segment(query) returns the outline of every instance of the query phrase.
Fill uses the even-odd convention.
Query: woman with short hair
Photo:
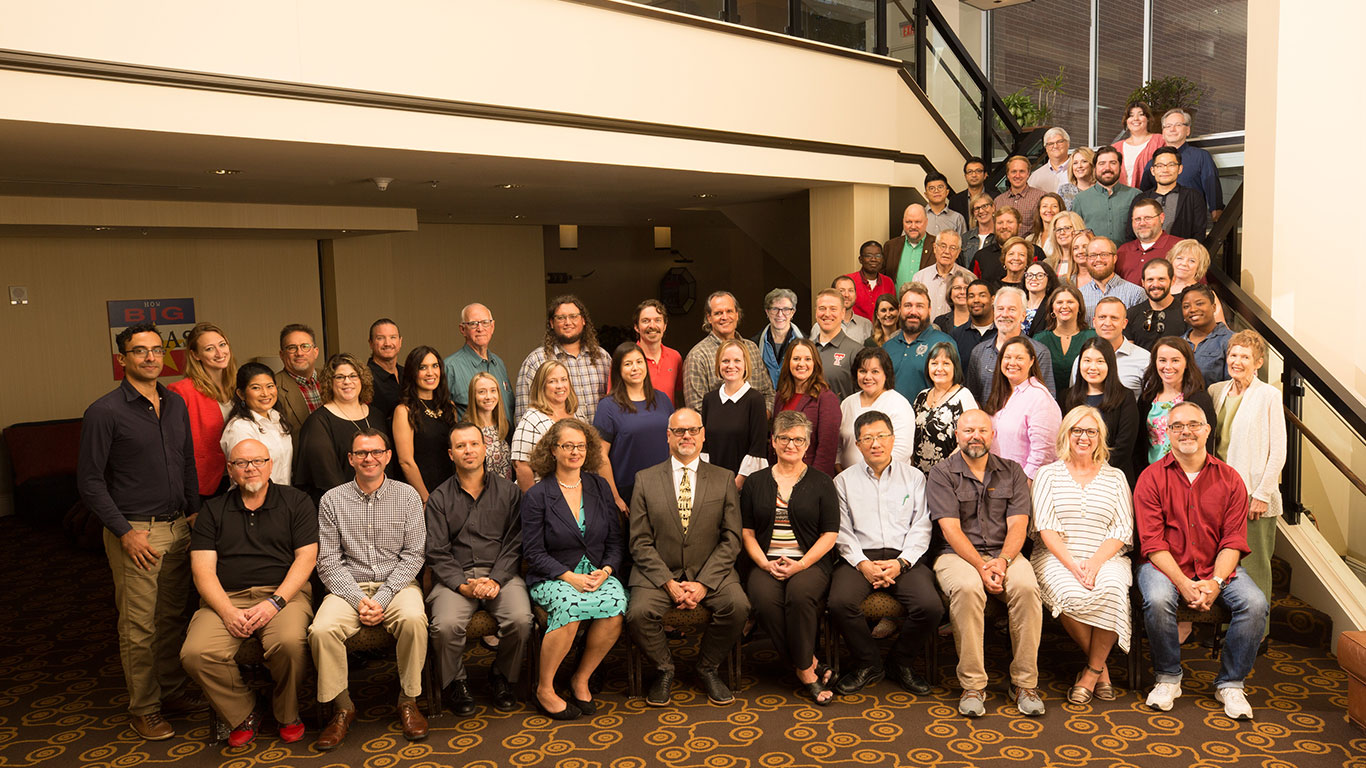
[[[895,388],[895,374],[889,354],[880,347],[865,347],[856,354],[851,365],[859,391],[848,396],[840,403],[840,457],[837,468],[846,469],[861,460],[854,431],[855,420],[864,412],[872,410],[881,411],[890,418],[895,437],[892,453],[894,460],[909,461],[914,448],[915,417],[910,403]]]
[[[910,460],[915,467],[927,474],[934,465],[946,458],[958,448],[956,429],[958,420],[964,412],[979,408],[976,400],[964,383],[964,373],[955,342],[939,342],[931,347],[926,357],[926,376],[931,386],[918,394],[912,404],[915,422],[914,447]],[[901,441],[900,432],[896,432],[897,446]]]
[[[950,307],[949,311],[934,318],[933,324],[945,333],[949,333],[956,327],[970,321],[970,313],[966,301],[967,287],[971,281],[971,275],[960,272],[955,272],[950,275],[945,288],[945,303]]]

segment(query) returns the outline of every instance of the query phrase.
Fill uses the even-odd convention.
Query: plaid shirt
[[[703,397],[721,386],[721,379],[715,369],[715,355],[723,341],[712,332],[706,337],[697,343],[687,355],[684,365],[684,403],[689,408],[700,409]],[[774,405],[774,387],[758,347],[752,340],[736,337],[746,348],[750,373],[749,384],[764,396],[767,410],[772,413]]]
[[[331,593],[343,598],[355,609],[366,595],[359,582],[383,582],[371,598],[386,608],[395,594],[414,581],[424,562],[426,529],[423,505],[415,488],[400,481],[385,479],[380,487],[370,494],[363,493],[353,479],[324,493],[319,506],[317,571],[321,580]]]
[[[554,345],[555,358],[566,366],[572,387],[580,406],[576,415],[581,415],[591,424],[595,415],[599,400],[606,395],[610,376],[611,359],[609,354],[599,348],[596,360],[583,351],[578,355],[569,355],[558,345]],[[525,359],[518,374],[515,392],[515,423],[520,421],[531,403],[531,387],[536,371],[546,359],[544,346],[535,348]]]
[[[286,373],[298,384],[310,413],[316,410],[322,403],[319,383],[316,372],[312,373],[309,377],[299,377],[286,369]]]

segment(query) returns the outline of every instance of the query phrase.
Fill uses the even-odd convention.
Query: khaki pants
[[[242,678],[234,658],[244,640],[231,635],[218,614],[205,604],[192,617],[180,658],[187,672],[201,687],[215,710],[228,726],[235,726],[243,722],[255,707],[255,700]],[[298,690],[308,670],[309,657],[306,633],[313,616],[310,585],[306,584],[280,612],[255,633],[262,643],[266,663],[275,682],[273,694],[273,715],[280,726],[299,721]],[[242,609],[250,608],[275,593],[275,587],[265,586],[230,592],[228,597],[234,607]]]
[[[978,569],[950,551],[935,559],[934,569],[941,588],[948,597],[950,618],[958,658],[957,675],[963,689],[982,690],[987,684],[984,660],[984,616],[987,594]],[[1004,593],[992,596],[1007,603],[1013,654],[1009,672],[1013,685],[1022,688],[1037,688],[1037,654],[1041,635],[1042,609],[1038,586],[1032,566],[1025,557],[1017,557],[1007,570]]]
[[[141,569],[124,551],[118,537],[108,530],[104,530],[104,546],[113,577],[116,607],[118,611],[117,627],[121,662],[129,695],[129,712],[135,716],[159,712],[162,700],[179,694],[187,680],[179,661],[179,652],[185,632],[184,614],[190,587],[190,576],[188,555],[189,525],[183,517],[169,522],[131,522],[132,529],[149,532],[148,543],[162,555],[150,569]]]
[[[342,598],[329,593],[318,609],[312,625],[308,628],[308,638],[318,676],[317,693],[319,702],[330,702],[349,687],[349,672],[345,641],[360,630],[361,625],[357,611]],[[415,581],[397,592],[386,608],[381,625],[397,640],[396,657],[401,689],[404,695],[416,697],[422,693],[422,674],[427,650],[428,626],[421,589]],[[379,582],[362,582],[358,585],[367,596],[372,596],[383,584]]]

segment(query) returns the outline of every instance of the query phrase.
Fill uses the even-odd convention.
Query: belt
[[[161,515],[124,515],[125,519],[130,522],[167,522],[174,521],[182,517],[182,513],[179,510],[172,513]]]

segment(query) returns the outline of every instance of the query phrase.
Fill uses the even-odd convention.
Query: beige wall
[[[889,188],[869,185],[846,185],[837,187],[825,187],[812,190],[810,223],[812,292],[808,300],[814,303],[814,293],[829,286],[835,276],[859,270],[857,258],[860,244],[869,240],[886,241]]]

